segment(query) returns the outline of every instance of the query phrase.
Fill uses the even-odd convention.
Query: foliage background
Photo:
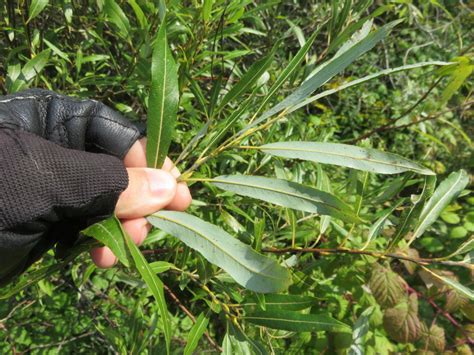
[[[320,30],[304,64],[279,91],[281,100],[317,66],[338,49],[334,44],[340,34],[360,19],[373,13],[376,27],[397,19],[404,20],[388,38],[324,86],[324,90],[386,68],[433,60],[448,61],[472,56],[473,5],[458,1],[352,1],[349,13],[343,13],[343,2],[218,0],[214,1],[168,1],[168,38],[179,66],[181,100],[177,129],[171,155],[175,159],[209,119],[220,120],[238,107],[239,101],[217,114],[212,111],[218,94],[227,91],[251,65],[281,39],[272,65],[261,79],[259,94],[263,95],[301,45],[316,29]],[[99,99],[137,122],[145,122],[150,77],[151,43],[159,25],[160,1],[86,1],[64,0],[16,1],[8,0],[0,6],[0,89],[4,95],[29,87],[42,87],[71,95]],[[444,177],[455,170],[472,168],[472,84],[467,80],[445,101],[451,78],[429,67],[382,77],[323,99],[300,110],[251,139],[253,144],[294,140],[348,142],[390,151],[422,163]],[[457,353],[470,353],[474,317],[472,304],[452,290],[434,281],[412,263],[379,259],[361,255],[305,253],[299,256],[289,293],[314,297],[309,313],[327,312],[352,327],[366,310],[368,329],[359,346],[367,353],[450,351]],[[122,267],[106,270],[96,269],[85,254],[64,269],[0,304],[0,349],[2,353],[112,352],[164,352],[157,311],[141,280]],[[163,233],[154,231],[143,248],[148,260],[166,260],[177,267],[159,275],[168,287],[168,306],[173,317],[173,349],[181,354],[192,325],[189,315],[205,314],[209,318],[208,335],[199,342],[198,352],[216,352],[220,346],[238,353],[255,352],[247,339],[241,339],[233,332],[229,314],[242,315],[242,305],[251,299],[262,307],[263,300],[237,287],[198,255]],[[191,186],[195,200],[191,211],[215,223],[256,248],[291,246],[292,239],[301,247],[333,248],[346,240],[343,226],[332,224],[324,234],[319,234],[320,219],[305,219],[303,214],[234,196],[201,184]],[[471,236],[474,229],[474,199],[465,194],[447,208],[433,227],[404,252],[428,258],[449,255]],[[200,168],[201,176],[215,176],[235,172],[282,177],[316,186],[319,178],[314,163],[293,163],[243,151],[227,151]],[[272,353],[346,353],[355,342],[352,337],[328,332],[296,333],[244,324],[245,333]],[[419,193],[420,180],[414,179],[389,199],[380,199],[380,193],[397,180],[397,176],[369,175],[362,211],[374,215],[394,204],[398,197]],[[423,337],[414,337],[409,328],[404,339],[390,321],[389,306],[380,300],[391,293],[418,305],[419,318],[426,326]],[[358,200],[363,174],[323,165],[334,192],[353,205]],[[472,284],[472,270],[455,267],[441,271],[468,286]],[[347,248],[361,248],[370,225],[355,231],[347,238]],[[389,223],[371,247],[384,250],[395,230]],[[378,272],[388,277],[382,296],[375,291],[373,276]],[[42,265],[55,262],[52,252],[43,259]],[[183,171],[192,163],[184,159],[180,166]],[[394,225],[400,219],[402,209],[393,218]],[[215,84],[222,77],[222,88]],[[144,15],[137,13],[137,3]]]

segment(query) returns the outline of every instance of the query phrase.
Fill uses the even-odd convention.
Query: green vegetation
[[[187,212],[162,211],[148,217],[154,228],[139,252],[114,217],[86,229],[82,242],[59,260],[53,250],[17,281],[0,291],[0,352],[5,353],[143,353],[308,354],[469,353],[474,340],[473,276],[474,197],[469,197],[469,171],[473,166],[472,121],[472,7],[457,1],[256,1],[40,0],[3,3],[0,23],[4,36],[0,38],[1,69],[0,88],[5,95],[29,87],[42,87],[71,95],[99,99],[148,129],[147,159],[150,167],[160,166],[167,154],[176,162],[193,193],[194,203]],[[110,270],[96,269],[85,252],[97,241],[112,247],[121,264]]]

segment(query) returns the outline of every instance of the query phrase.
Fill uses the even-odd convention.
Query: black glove
[[[0,97],[0,283],[4,283],[23,271],[58,241],[67,243],[75,240],[78,232],[92,223],[111,215],[120,194],[128,186],[128,175],[121,160],[139,136],[138,130],[122,116],[106,106],[94,100],[83,100],[62,96],[50,91],[32,89],[13,95]]]

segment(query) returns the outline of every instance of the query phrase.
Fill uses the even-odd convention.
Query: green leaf
[[[272,294],[265,294],[265,306],[267,311],[273,310],[277,310],[282,309],[290,311],[297,311],[309,308],[316,305],[316,300],[314,297],[301,295],[294,295]],[[258,304],[258,300],[255,299],[255,297],[251,297],[247,300],[240,304],[247,310],[253,310],[257,309]]]
[[[326,90],[313,96],[309,97],[302,101],[298,104],[293,106],[287,110],[287,114],[291,113],[307,105],[324,97],[334,94],[338,92],[361,84],[377,78],[383,76],[394,74],[398,72],[406,71],[418,68],[429,66],[447,66],[451,64],[449,62],[435,61],[430,61],[428,62],[424,62],[406,65],[394,68],[386,69],[373,74],[368,75],[361,78],[349,81],[334,88]]]
[[[328,215],[348,221],[360,221],[354,214],[350,207],[336,197],[326,192],[320,191],[310,187],[289,181],[279,179],[255,176],[235,175],[228,175],[226,176],[220,176],[210,180],[211,183],[224,190],[233,192],[240,195],[258,199],[281,206],[303,211]]]
[[[92,241],[83,243],[73,248],[65,258],[60,261],[49,266],[44,267],[34,271],[23,274],[18,281],[8,287],[0,284],[0,300],[8,299],[28,287],[60,270],[64,269],[70,262],[84,252],[89,250],[97,242],[92,242]]]
[[[268,91],[256,112],[255,113],[251,121],[253,121],[257,115],[274,96],[280,88],[293,73],[297,69],[304,59],[306,55],[311,48],[314,42],[316,37],[319,33],[321,26],[319,29],[312,34],[310,38],[306,42],[300,49],[281,73]]]
[[[140,25],[140,28],[143,29],[147,29],[148,27],[148,22],[146,17],[143,11],[139,5],[136,1],[137,0],[127,0],[127,1],[130,5],[131,6]]]
[[[455,69],[451,75],[451,79],[446,87],[442,93],[441,98],[442,103],[446,103],[461,87],[466,80],[472,73],[474,69],[474,65],[470,63],[470,59],[466,57],[457,58],[459,62]]]
[[[104,11],[108,19],[117,26],[120,35],[126,38],[129,36],[130,28],[130,24],[128,18],[120,7],[115,0],[105,0],[104,7]]]
[[[146,153],[148,166],[153,168],[157,168],[161,167],[165,160],[171,142],[172,136],[176,122],[179,98],[177,68],[168,45],[167,40],[165,22],[161,26],[156,39],[153,51],[151,73],[151,87],[149,96],[147,125],[148,137]]]
[[[369,245],[371,241],[379,235],[385,224],[388,218],[393,212],[396,208],[397,208],[402,204],[404,200],[402,198],[391,207],[385,210],[382,215],[371,227],[368,234],[367,240],[362,249],[363,251]]]
[[[107,219],[100,222],[96,223],[82,231],[81,233],[97,240],[106,246],[109,247],[121,263],[128,267],[130,266],[130,262],[128,258],[127,247],[124,239],[122,236],[122,231],[120,223],[116,218],[112,217]]]
[[[244,319],[251,323],[270,328],[298,332],[324,331],[348,333],[351,333],[351,328],[347,325],[333,318],[328,314],[303,314],[296,312],[281,310],[273,310],[271,311],[255,311],[245,316]]]
[[[285,109],[298,104],[306,98],[313,92],[333,77],[342,71],[353,62],[357,58],[371,49],[380,41],[385,38],[392,28],[402,21],[394,21],[369,34],[366,38],[356,43],[342,54],[333,58],[320,66],[320,70],[316,72],[313,76],[308,79],[290,95],[269,110],[263,113],[258,119],[253,122],[251,126],[254,126]],[[246,129],[251,128],[246,126]]]
[[[155,299],[162,319],[167,352],[169,355],[171,340],[171,320],[169,316],[166,301],[164,295],[164,286],[162,282],[149,265],[145,258],[138,248],[126,233],[122,229],[122,236],[132,257],[137,270],[148,287]]]
[[[152,215],[147,218],[152,225],[176,237],[193,249],[197,250],[210,262],[220,267],[228,273],[241,285],[256,292],[278,292],[286,289],[291,282],[289,271],[270,258],[259,254],[254,250],[233,237],[223,230],[216,226],[184,212],[162,211]]]
[[[318,164],[317,167],[317,183],[316,187],[317,189],[328,193],[332,193],[332,191],[330,183],[329,178],[324,170],[320,164]],[[322,216],[320,222],[320,232],[319,230],[320,235],[325,233],[330,224],[331,220],[331,216]]]
[[[25,64],[22,69],[22,73],[26,81],[29,81],[39,74],[48,63],[50,57],[51,49],[46,49],[36,55]]]
[[[207,326],[209,322],[209,319],[205,317],[204,313],[201,313],[197,318],[195,323],[191,329],[188,336],[188,340],[186,346],[184,350],[184,355],[191,355],[196,348],[200,339],[206,331]]]
[[[474,291],[455,280],[444,276],[442,276],[423,266],[422,266],[424,270],[443,283],[447,285],[461,294],[469,298],[471,301],[474,300]]]
[[[220,104],[217,110],[219,112],[223,108],[231,101],[237,99],[250,88],[255,84],[272,63],[274,56],[274,52],[277,47],[276,45],[271,53],[265,57],[254,63],[249,69],[242,77],[237,84],[234,85],[229,92],[225,95]]]
[[[468,174],[463,170],[451,173],[446,179],[441,182],[434,192],[432,196],[425,204],[422,210],[417,224],[414,230],[414,232],[408,244],[409,245],[426,231],[429,226],[434,223],[444,209],[448,205],[459,195],[469,182]]]
[[[360,355],[364,354],[364,345],[363,340],[365,336],[368,332],[370,328],[369,320],[376,307],[372,306],[363,311],[355,323],[353,327],[352,338],[352,344],[348,352],[348,355]]]
[[[28,10],[29,16],[26,22],[27,23],[28,23],[33,19],[39,15],[48,4],[50,0],[32,0]]]
[[[164,261],[158,261],[150,263],[149,262],[149,266],[153,271],[155,273],[162,273],[167,271],[171,269],[176,269],[175,265],[171,263]]]
[[[204,22],[208,22],[210,18],[213,4],[213,0],[203,0],[202,13],[203,20]]]
[[[409,171],[413,171],[425,175],[434,175],[434,172],[418,164],[393,153],[384,152],[374,149],[336,143],[310,142],[294,141],[292,142],[281,142],[266,144],[257,148],[265,153],[286,158],[298,159],[347,167],[368,172],[384,174],[394,174]]]
[[[450,259],[455,256],[467,253],[474,249],[474,237],[470,237],[470,239],[460,245],[457,250],[448,256],[441,259]]]

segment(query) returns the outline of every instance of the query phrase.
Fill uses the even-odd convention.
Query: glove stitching
[[[43,98],[45,99],[49,99],[55,96],[53,95],[48,95],[42,96],[34,95],[32,96],[16,96],[12,98],[0,100],[0,103],[6,103],[11,102],[17,100],[21,100],[32,99],[37,101]]]

